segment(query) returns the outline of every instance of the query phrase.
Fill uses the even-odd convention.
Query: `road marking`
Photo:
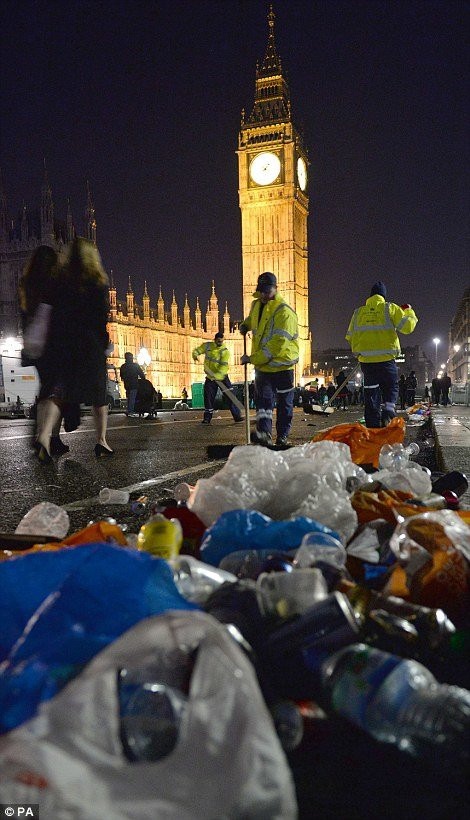
[[[152,486],[156,486],[172,479],[203,471],[222,463],[219,461],[212,461],[210,462],[204,462],[199,464],[165,474],[165,475],[150,479],[134,484],[122,487],[116,489],[127,491],[130,493],[146,489]],[[100,504],[98,497],[93,497],[62,505],[63,510],[72,511]]]
[[[108,427],[107,434],[111,433],[115,430],[128,429],[126,430],[143,429],[152,426],[158,425],[158,426],[181,423],[200,423],[200,419],[191,418],[192,419],[164,421],[145,422],[145,424],[128,424],[112,426]],[[82,434],[95,433],[94,427],[86,429],[80,429],[68,432],[61,431],[59,435],[63,436]],[[0,437],[0,441],[12,441],[20,439],[28,439],[32,438],[32,433],[13,436],[4,436]],[[229,417],[213,417],[213,421],[229,421]]]

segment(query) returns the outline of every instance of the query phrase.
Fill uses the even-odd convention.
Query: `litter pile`
[[[0,803],[40,803],[44,816],[132,818],[296,818],[296,795],[286,754],[300,747],[311,715],[358,727],[365,734],[441,770],[468,766],[470,755],[470,511],[459,509],[459,498],[469,486],[463,473],[435,476],[414,461],[418,445],[403,446],[404,422],[397,422],[371,439],[361,431],[333,429],[321,440],[280,452],[254,446],[236,447],[220,471],[192,487],[184,483],[156,505],[103,493],[103,501],[134,505],[141,526],[138,533],[127,533],[112,519],[97,521],[68,537],[69,516],[54,504],[42,503],[27,513],[0,557]]]

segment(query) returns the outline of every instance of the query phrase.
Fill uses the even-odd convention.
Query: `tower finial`
[[[127,293],[130,294],[134,293],[133,292],[131,280],[131,276],[129,274],[128,281],[128,289]]]
[[[273,7],[272,2],[269,7],[268,18],[269,31],[270,35],[274,35],[275,14],[273,10]]]
[[[110,289],[115,290],[114,279],[113,273],[113,269],[111,269],[110,272]]]
[[[144,280],[144,290],[143,295],[144,297],[148,297],[147,284],[146,280]]]

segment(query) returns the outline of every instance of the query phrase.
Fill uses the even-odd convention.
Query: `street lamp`
[[[433,340],[433,342],[435,346],[435,368],[437,372],[437,349],[440,342],[440,339],[437,337],[436,336]]]
[[[455,352],[458,352],[460,349],[460,345],[458,344],[454,344],[453,348]]]
[[[150,355],[148,351],[145,347],[142,347],[139,352],[137,356],[137,361],[139,366],[146,369],[149,365],[151,361]]]

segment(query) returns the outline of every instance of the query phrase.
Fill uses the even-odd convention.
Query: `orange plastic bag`
[[[358,490],[351,496],[351,503],[357,514],[359,525],[376,519],[381,518],[393,524],[397,523],[397,516],[400,515],[406,518],[417,514],[417,508],[413,505],[406,504],[406,501],[413,498],[412,494],[396,490],[383,489],[376,493]]]
[[[405,421],[401,418],[394,418],[386,428],[368,428],[359,423],[341,424],[318,433],[313,437],[312,441],[328,440],[346,443],[350,448],[352,461],[357,464],[365,464],[372,463],[377,469],[380,451],[384,444],[403,443],[405,432]]]
[[[391,542],[395,539],[400,546],[401,561],[402,566],[394,569],[386,587],[387,594],[404,596],[404,589],[408,591],[410,600],[421,605],[433,608],[441,608],[457,623],[465,616],[470,600],[470,568],[463,552],[457,548],[459,534],[449,535],[452,515],[458,520],[454,513],[439,512],[435,514],[429,513],[416,516],[396,529]],[[396,545],[391,543],[392,549],[396,552]],[[456,545],[451,539],[457,538]]]
[[[37,552],[50,551],[56,551],[66,547],[81,545],[81,544],[94,543],[113,542],[123,546],[127,545],[126,538],[120,527],[104,521],[100,521],[89,525],[60,542],[51,542],[43,544],[37,544],[27,550],[17,551],[4,550],[0,552],[0,560],[5,560],[11,558],[27,555]]]

